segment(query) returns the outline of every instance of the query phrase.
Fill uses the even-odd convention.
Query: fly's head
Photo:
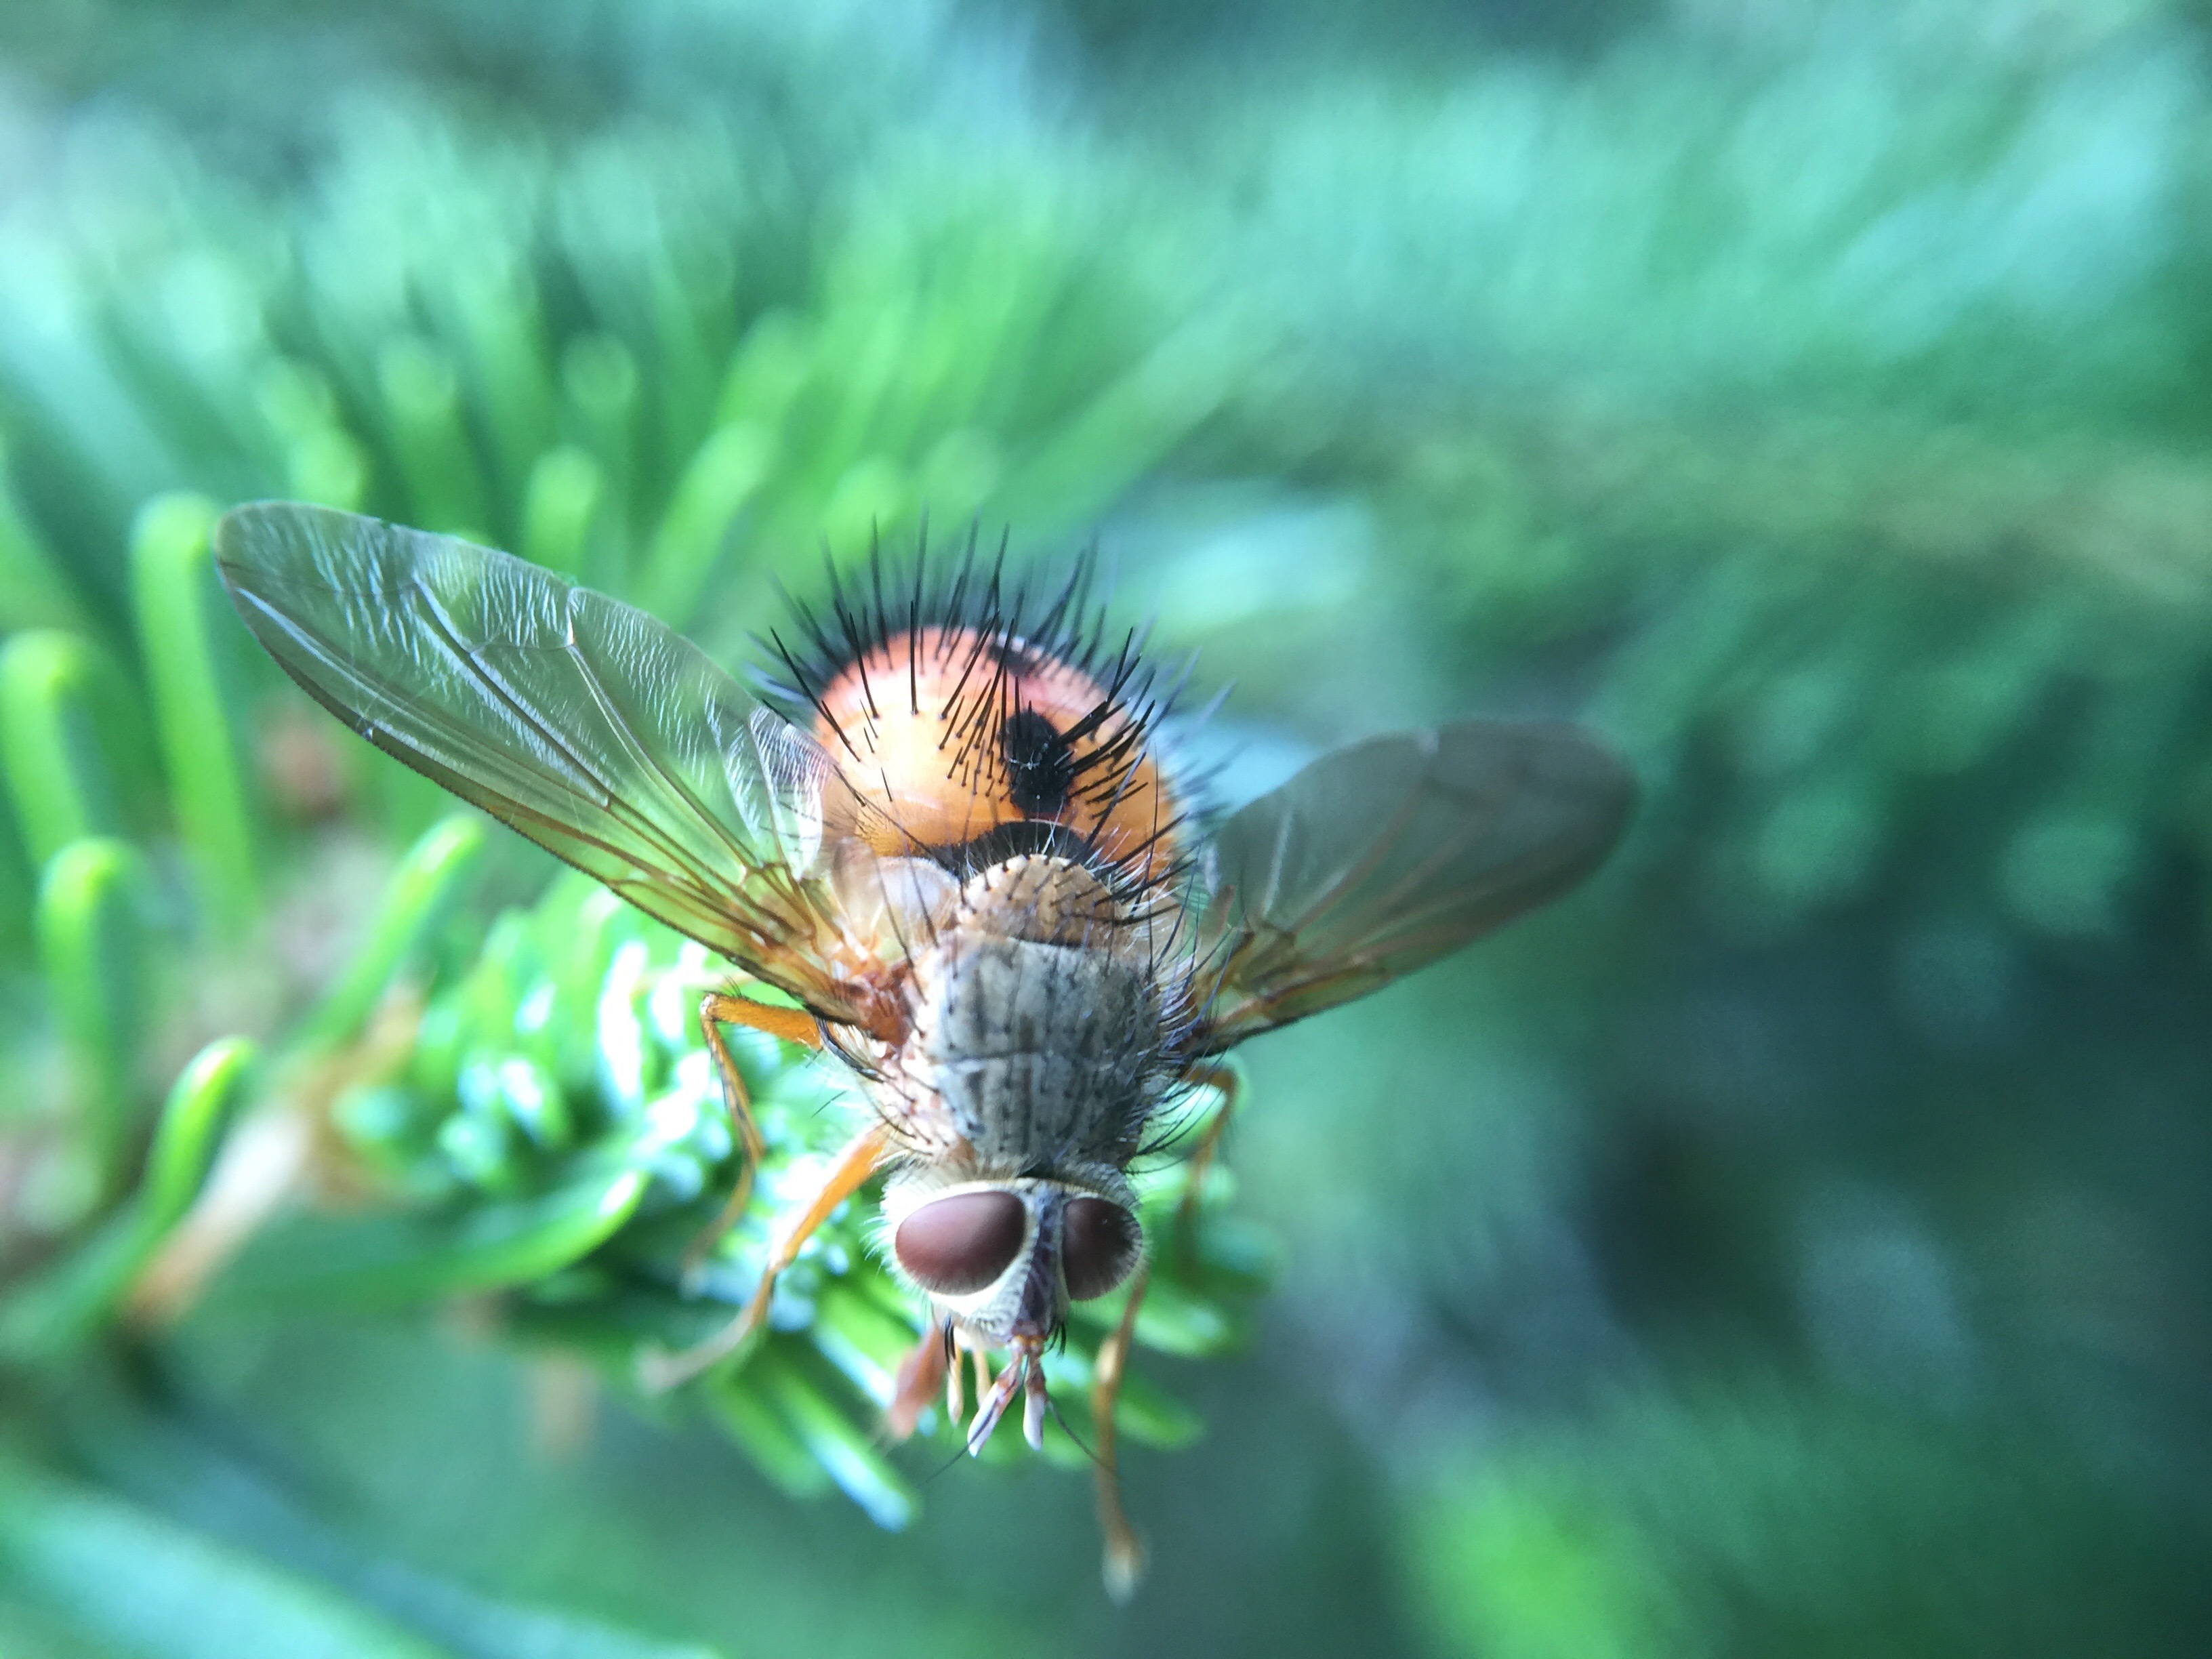
[[[963,1334],[979,1346],[1008,1351],[1010,1359],[969,1430],[970,1449],[981,1446],[1017,1392],[1027,1391],[1024,1431],[1033,1447],[1041,1444],[1044,1405],[1043,1352],[1064,1325],[1071,1303],[1106,1296],[1129,1278],[1143,1258],[1144,1244],[1133,1193],[1118,1170],[1104,1167],[1047,1176],[948,1178],[942,1170],[921,1170],[895,1177],[884,1191],[884,1251],[899,1276],[930,1299],[934,1325]]]

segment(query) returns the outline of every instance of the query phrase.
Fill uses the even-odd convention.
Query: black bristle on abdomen
[[[987,554],[972,527],[957,555],[949,559],[934,558],[922,531],[909,557],[887,556],[872,547],[866,580],[848,582],[828,563],[825,599],[817,606],[783,593],[796,626],[796,637],[787,645],[773,633],[761,642],[790,678],[755,672],[756,684],[787,718],[804,722],[823,691],[848,669],[903,635],[935,628],[975,635],[990,661],[975,680],[986,683],[1006,669],[1026,674],[1048,659],[1096,678],[1105,641],[1105,607],[1092,601],[1098,563],[1096,547],[1085,548],[1071,561],[1061,581],[1041,592],[1025,577],[1007,587],[1006,538]],[[885,689],[866,684],[863,699],[876,708]],[[890,690],[903,702],[913,697],[910,684]]]
[[[1001,725],[999,737],[1000,753],[1008,780],[1008,800],[1027,817],[1048,818],[1062,811],[1077,771],[1073,743],[1036,709],[1018,708]]]
[[[835,757],[865,763],[866,733],[845,731],[825,699],[841,676],[902,637],[944,630],[934,671],[954,689],[932,713],[945,720],[948,774],[979,790],[997,787],[1026,822],[1004,826],[964,846],[931,849],[932,856],[957,872],[981,867],[984,852],[1055,851],[1091,867],[1129,902],[1170,890],[1188,877],[1189,863],[1178,838],[1201,811],[1202,781],[1164,765],[1159,816],[1139,848],[1102,848],[1096,836],[1071,833],[1051,823],[1079,801],[1103,819],[1121,799],[1143,760],[1161,761],[1155,742],[1191,672],[1186,661],[1162,678],[1145,655],[1148,627],[1125,629],[1109,644],[1105,604],[1097,599],[1097,550],[1087,547],[1070,562],[1060,580],[1040,590],[1025,576],[1008,582],[1006,539],[986,550],[974,527],[952,556],[933,555],[924,526],[909,556],[889,555],[872,544],[865,574],[826,568],[823,599],[813,605],[784,594],[797,627],[790,640],[771,632],[766,641],[787,678],[756,672],[754,679],[770,704],[802,727],[823,723]],[[1098,701],[1063,730],[1038,709],[1016,705],[1012,682],[1055,664],[1077,671],[1099,689]],[[893,705],[916,714],[927,699],[912,661],[888,676],[863,673],[857,711],[841,699],[848,722]]]

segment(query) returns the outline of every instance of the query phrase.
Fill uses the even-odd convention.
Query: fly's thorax
[[[1134,1153],[1146,1123],[1173,1072],[1163,1043],[1164,1012],[1158,989],[1142,966],[1107,951],[964,930],[942,938],[916,965],[912,1026],[897,1059],[904,1090],[931,1098],[982,1169],[1036,1173],[1096,1164],[1121,1168]]]
[[[1154,890],[1124,890],[1075,858],[1030,852],[1006,858],[959,878],[929,852],[884,857],[856,839],[835,843],[826,864],[848,943],[861,957],[916,959],[931,945],[954,933],[984,934],[1100,951],[1152,966],[1171,957],[1188,931],[1176,895]]]
[[[1150,908],[1117,895],[1098,874],[1073,859],[1045,854],[1024,854],[973,873],[959,890],[959,922],[969,929],[1006,938],[1093,950],[1126,957],[1149,951]]]
[[[927,1098],[982,1173],[1041,1176],[1096,1166],[1120,1170],[1135,1152],[1146,1123],[1176,1070],[1171,1051],[1183,995],[1178,970],[1162,962],[1150,923],[1089,872],[1066,860],[1025,855],[975,874],[963,886],[957,914],[914,958],[912,1024],[899,1056],[900,1083],[910,1097]]]

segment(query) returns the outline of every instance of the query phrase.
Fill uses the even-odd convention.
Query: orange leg
[[[1096,1478],[1100,1523],[1105,1540],[1103,1575],[1109,1595],[1117,1602],[1127,1602],[1143,1574],[1146,1555],[1144,1546],[1126,1516],[1121,1504],[1116,1455],[1115,1409],[1136,1321],[1149,1280],[1149,1262],[1139,1266],[1120,1322],[1099,1349],[1094,1364],[1091,1405],[1096,1439]]]
[[[956,1424],[961,1415],[957,1403],[960,1370],[949,1328],[933,1321],[900,1367],[891,1400],[885,1412],[884,1428],[891,1437],[902,1441],[913,1435],[921,1413],[938,1388],[949,1378],[948,1408]]]
[[[757,1286],[742,1312],[719,1333],[691,1348],[677,1353],[652,1349],[641,1356],[638,1369],[639,1382],[650,1392],[659,1392],[684,1383],[740,1349],[764,1323],[777,1277],[796,1260],[802,1246],[842,1203],[866,1182],[880,1162],[889,1138],[881,1124],[871,1124],[838,1152],[817,1194],[764,1263]]]
[[[785,1041],[818,1050],[823,1042],[817,1020],[803,1011],[761,1003],[736,995],[716,993],[705,995],[698,1007],[701,1027],[721,1082],[726,1107],[743,1152],[743,1164],[732,1194],[719,1214],[686,1249],[682,1263],[685,1281],[690,1280],[717,1243],[740,1220],[749,1201],[757,1169],[764,1153],[763,1143],[751,1114],[746,1087],[720,1029],[724,1023],[760,1030]]]
[[[1183,1081],[1218,1091],[1222,1103],[1194,1146],[1190,1158],[1185,1195],[1179,1207],[1177,1230],[1182,1247],[1194,1257],[1197,1219],[1203,1182],[1234,1111],[1243,1088],[1240,1077],[1231,1066],[1215,1063],[1200,1063],[1184,1073]]]

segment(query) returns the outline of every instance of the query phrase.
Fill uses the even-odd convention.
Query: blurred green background
[[[2194,0],[1392,0],[1366,6],[825,4],[58,0],[0,15],[0,1651],[35,1656],[1396,1653],[1500,1659],[2202,1654],[2212,1621],[2207,1393],[2212,1011],[2212,14]],[[213,509],[279,494],[489,539],[647,605],[735,665],[836,558],[977,522],[1042,562],[1098,540],[1125,613],[1235,695],[1192,743],[1232,802],[1344,737],[1468,711],[1571,714],[1609,735],[1647,788],[1622,854],[1559,908],[1366,1003],[1255,1045],[1209,1257],[1164,1305],[1139,1373],[1157,1391],[1126,1473],[1153,1571],[1129,1608],[1104,1600],[1080,1457],[985,1467],[868,1443],[861,1384],[890,1332],[862,1262],[824,1259],[775,1364],[708,1413],[580,1407],[640,1317],[610,1263],[653,1261],[728,1168],[665,998],[681,957],[322,723],[244,647],[204,565]],[[328,1103],[351,1171],[173,1326],[129,1320],[128,1288],[192,1200],[224,1129],[287,1091]],[[779,1158],[807,1151],[813,1075],[758,1051],[756,1082],[789,1093]]]

